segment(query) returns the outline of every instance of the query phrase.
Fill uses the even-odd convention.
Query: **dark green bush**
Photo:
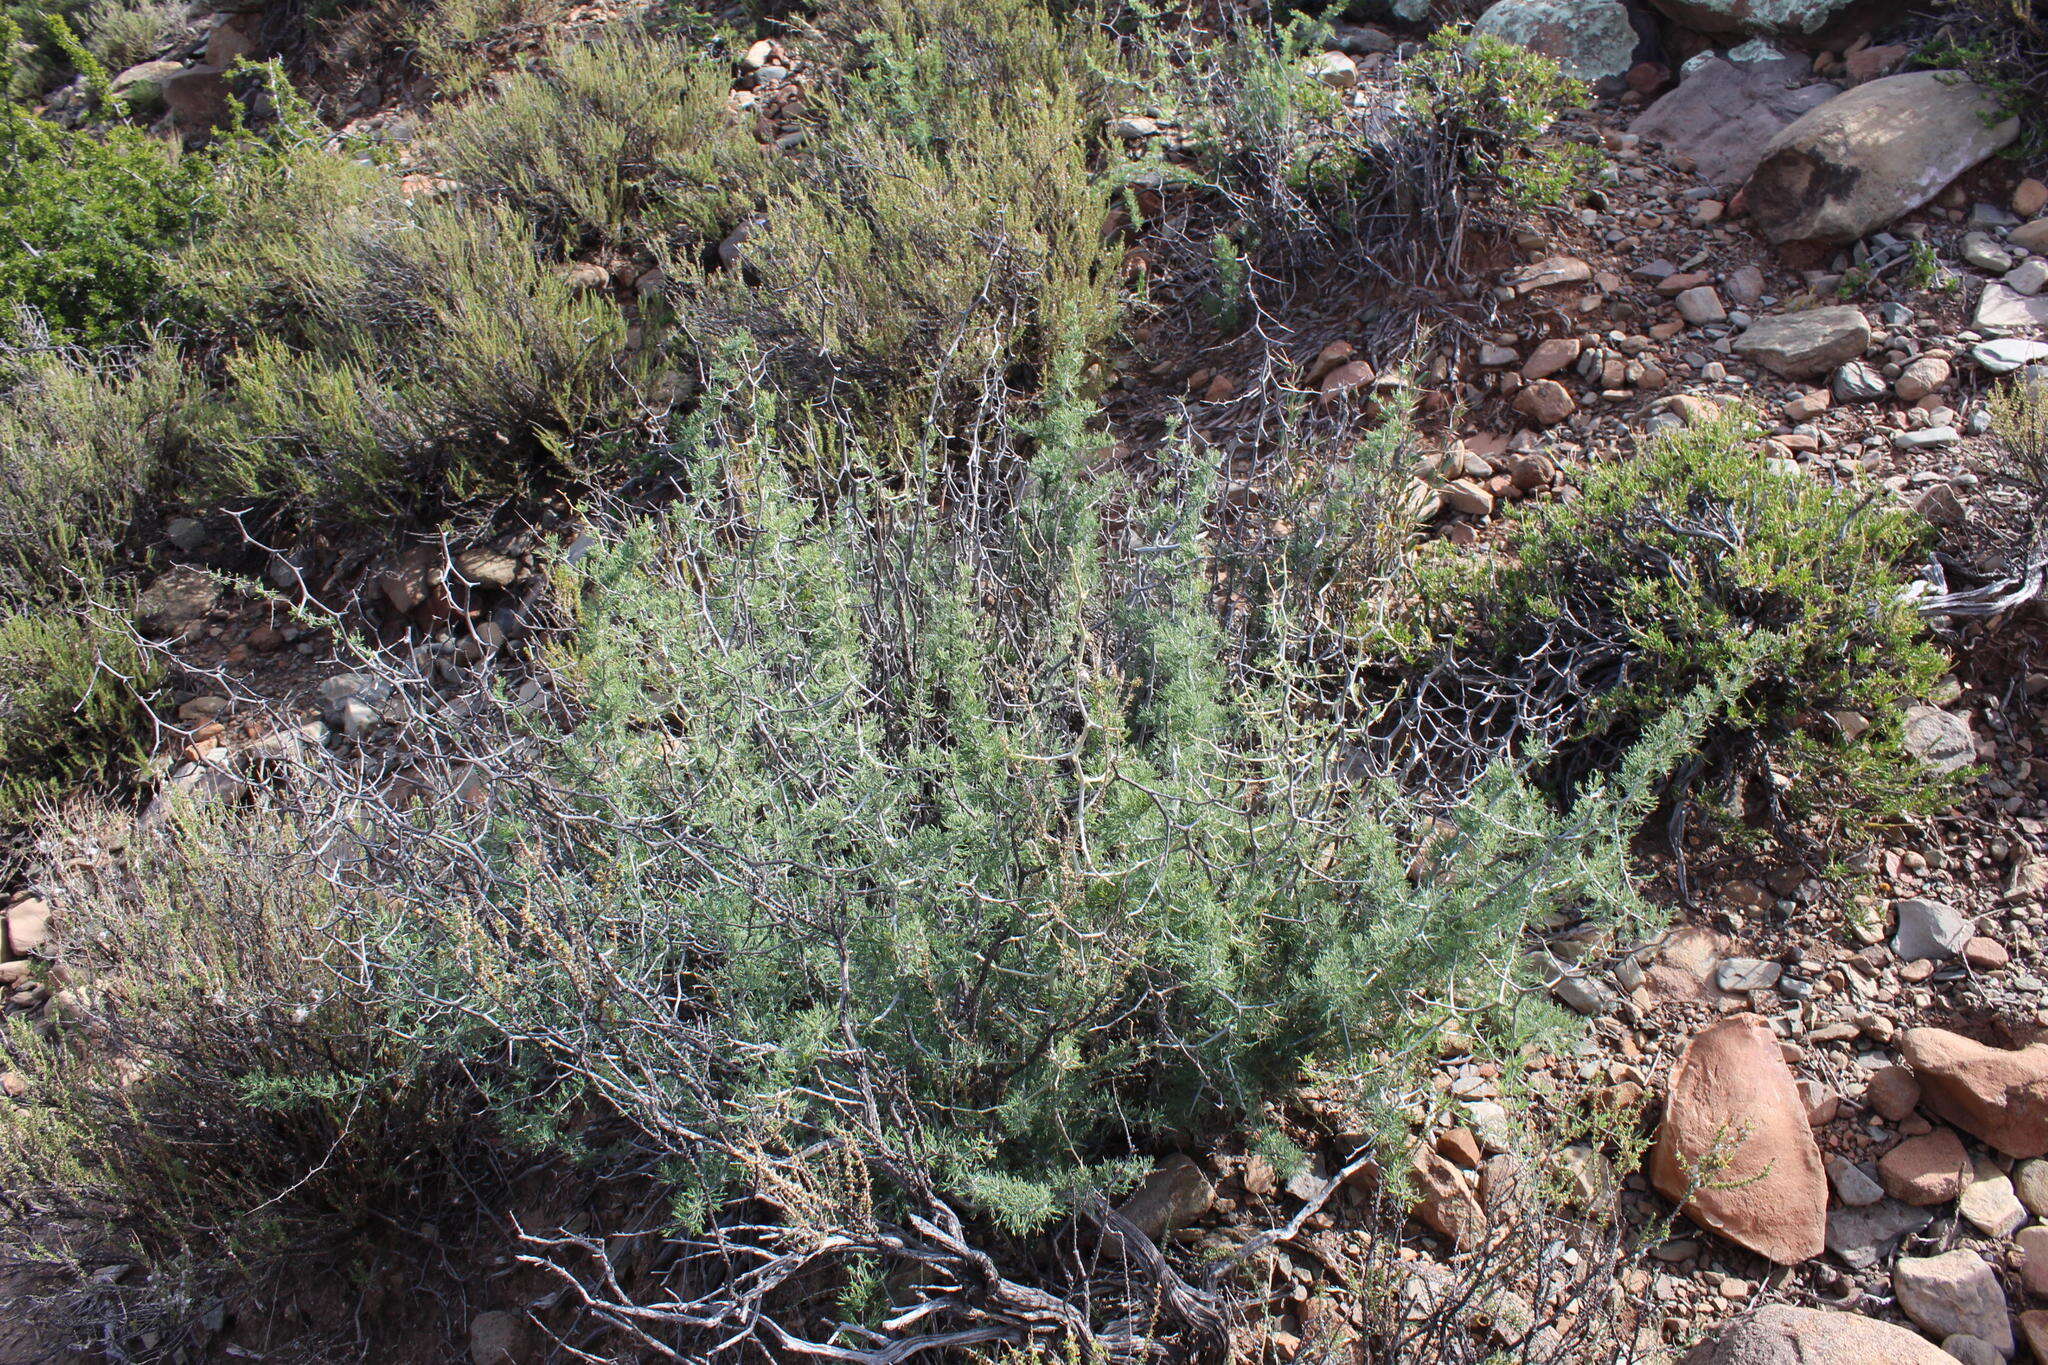
[[[164,253],[199,228],[207,215],[212,166],[203,158],[181,156],[174,146],[125,127],[96,132],[66,130],[9,105],[0,109],[0,337],[18,330],[18,311],[29,308],[42,317],[56,341],[100,343],[132,335],[133,324],[158,310],[164,287]]]
[[[1794,819],[1817,815],[1851,832],[1939,796],[1938,788],[1899,748],[1903,708],[1928,693],[1946,665],[1903,595],[1925,525],[1873,498],[1835,491],[1794,470],[1775,470],[1754,452],[1754,429],[1737,417],[1658,438],[1636,459],[1595,467],[1576,501],[1534,508],[1515,530],[1505,566],[1451,560],[1427,579],[1430,617],[1455,645],[1429,655],[1448,705],[1468,686],[1464,726],[1550,753],[1552,779],[1566,791],[1589,774],[1609,770],[1618,754],[1685,695],[1747,661],[1753,680],[1714,722],[1701,759],[1701,775],[1766,814],[1782,832]],[[1853,740],[1830,714],[1854,711],[1870,726]]]

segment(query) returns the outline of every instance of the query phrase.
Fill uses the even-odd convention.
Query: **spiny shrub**
[[[1432,35],[1429,45],[1409,62],[1404,79],[1413,112],[1462,154],[1464,172],[1475,190],[1498,189],[1521,204],[1555,204],[1590,181],[1599,157],[1592,149],[1575,144],[1547,144],[1542,141],[1561,111],[1586,106],[1590,95],[1586,84],[1563,73],[1553,59],[1494,36],[1473,36],[1459,26],[1447,25]]]
[[[96,132],[66,130],[11,105],[0,107],[0,338],[13,332],[17,310],[31,309],[46,321],[54,340],[101,343],[128,335],[134,323],[155,309],[164,290],[164,254],[203,225],[209,210],[211,166],[202,158],[180,156],[175,147],[125,127]]]
[[[2021,119],[2020,155],[2037,166],[2048,156],[2048,116],[2043,113],[2040,91],[2048,84],[2048,15],[2035,0],[1946,0],[1936,11],[1945,24],[1936,39],[1916,54],[1916,61],[1936,70],[1962,70],[1992,94],[2001,116]]]
[[[494,97],[474,99],[441,115],[433,135],[443,169],[468,188],[500,198],[530,218],[559,250],[662,244],[681,256],[692,256],[744,217],[765,161],[760,145],[727,105],[731,78],[726,63],[672,42],[628,34],[572,45],[503,80]]]
[[[1899,747],[1903,707],[1928,692],[1944,666],[1902,592],[1925,530],[1917,520],[1877,502],[1773,468],[1754,452],[1754,430],[1738,417],[1660,437],[1636,459],[1597,467],[1577,501],[1544,506],[1523,520],[1510,541],[1510,563],[1479,567],[1457,560],[1427,590],[1436,627],[1457,642],[1431,657],[1435,680],[1463,679],[1439,697],[1475,735],[1487,733],[1551,753],[1551,777],[1564,789],[1600,770],[1679,699],[1741,658],[1754,656],[1753,680],[1716,720],[1702,758],[1702,776],[1761,811],[1781,833],[1798,817],[1820,814],[1848,833],[1929,799],[1935,787]],[[1869,727],[1839,720],[1854,711]]]
[[[149,1351],[190,1347],[233,1269],[250,1281],[283,1266],[368,1266],[412,1251],[436,1223],[458,1216],[464,1181],[491,1181],[474,1089],[454,1066],[434,1066],[337,971],[329,937],[340,897],[309,865],[294,831],[252,811],[174,803],[165,820],[141,827],[116,810],[79,812],[55,846],[64,852],[45,888],[59,909],[61,967],[70,989],[54,1032],[13,1018],[0,1046],[24,1090],[0,1112],[0,1170],[10,1193],[9,1250],[32,1265],[77,1271],[83,1281],[63,1317],[87,1319],[100,1342]],[[91,1271],[141,1262],[149,1278],[119,1285]]]

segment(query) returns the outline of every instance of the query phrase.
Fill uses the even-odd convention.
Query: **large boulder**
[[[1731,194],[1755,171],[1766,143],[1804,114],[1836,97],[1837,87],[1810,79],[1810,64],[1803,58],[1741,63],[1714,54],[1687,64],[1682,82],[1632,121],[1629,131],[1664,142],[1674,153],[1692,158],[1700,178]]]
[[[1705,34],[1728,35],[1740,34],[1793,36],[1815,34],[1857,4],[1859,0],[1650,0],[1657,9],[1684,26]]]
[[[1996,98],[1954,72],[1915,72],[1875,80],[1844,93],[1801,116],[1768,142],[1746,189],[1746,201],[1764,235],[1774,243],[1810,242],[1833,246],[1856,241],[1932,200],[1954,179],[2014,140],[2019,130],[2017,119],[1995,120]]]
[[[1673,1071],[1668,1102],[1651,1158],[1650,1175],[1656,1189],[1682,1205],[1695,1222],[1772,1261],[1789,1265],[1818,1255],[1825,1247],[1828,1187],[1819,1152],[1797,1086],[1769,1024],[1757,1015],[1741,1014],[1719,1021],[1691,1038]]]
[[[1640,41],[1625,6],[1617,0],[1500,0],[1484,12],[1473,25],[1473,33],[1504,39],[1554,59],[1566,74],[1590,82],[1624,76],[1634,64]]]
[[[1957,1365],[1952,1357],[1909,1330],[1854,1313],[1821,1311],[1778,1304],[1765,1307],[1727,1326],[1686,1356],[1682,1365]]]
[[[1832,306],[1760,317],[1732,341],[1735,354],[1756,361],[1784,378],[1816,378],[1865,353],[1874,334],[1867,318],[1855,307]]]
[[[2048,1155],[2048,1043],[2012,1050],[1995,1048],[1938,1028],[1913,1028],[1900,1035],[1900,1054],[1921,1085],[1923,1106],[1950,1123],[1969,1132],[2008,1156],[2025,1159]]]

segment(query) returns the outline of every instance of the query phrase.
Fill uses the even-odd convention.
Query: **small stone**
[[[1734,354],[1750,359],[1787,378],[1807,378],[1824,374],[1859,356],[1869,347],[1872,333],[1869,322],[1860,311],[1852,307],[1833,306],[1759,318],[1733,341]]]
[[[1486,489],[1467,479],[1458,479],[1444,485],[1440,491],[1443,503],[1453,511],[1476,517],[1485,517],[1491,515],[1494,509],[1494,498]]]
[[[1980,270],[2001,275],[2012,268],[2014,261],[2012,254],[1981,232],[1973,232],[1966,235],[1961,245],[1961,254],[1966,263]]]
[[[1960,1141],[1951,1130],[1939,1129],[1925,1135],[1906,1139],[1884,1155],[1878,1163],[1879,1178],[1889,1196],[1916,1207],[1929,1207],[1954,1201],[1963,1193],[1971,1178],[1972,1167]]]
[[[1967,965],[1977,971],[1993,971],[2002,969],[2010,964],[2010,952],[1995,939],[1979,935],[1972,938],[1964,946],[1963,957]]]
[[[2016,1241],[2021,1260],[2022,1280],[2029,1294],[2039,1299],[2048,1299],[2048,1226],[2037,1225],[2019,1230]]]
[[[1832,393],[1836,402],[1847,404],[1870,402],[1884,397],[1889,391],[1889,386],[1881,373],[1871,366],[1860,361],[1854,361],[1839,367],[1833,378]]]
[[[520,1352],[520,1317],[502,1309],[477,1314],[472,1320],[469,1333],[469,1351],[472,1365],[515,1365],[524,1358]]]
[[[1957,1333],[1945,1338],[1942,1343],[1942,1350],[1949,1356],[1968,1365],[2006,1365],[2004,1356],[1988,1343],[1977,1337],[1964,1333]]]
[[[1726,320],[1727,312],[1714,288],[1708,285],[1701,285],[1682,292],[1675,299],[1676,306],[1681,316],[1690,324],[1698,326]]]
[[[1921,1093],[1919,1084],[1909,1069],[1894,1065],[1884,1067],[1872,1074],[1864,1094],[1864,1102],[1888,1122],[1897,1123],[1903,1120],[1917,1108]]]
[[[2021,338],[2009,338],[1983,343],[1972,347],[1969,353],[1972,360],[1985,370],[1996,375],[2011,373],[2027,365],[2048,359],[2048,343]]]
[[[1122,140],[1138,140],[1158,136],[1161,132],[1161,126],[1157,120],[1149,117],[1134,115],[1127,115],[1110,120],[1106,130],[1110,136]]]
[[[1987,1164],[1979,1169],[1960,1197],[1959,1210],[1964,1218],[1986,1235],[1995,1238],[2007,1238],[2027,1222],[2027,1212],[2017,1199],[2011,1179]]]
[[[2013,1176],[2016,1196],[2035,1218],[2048,1218],[2048,1161],[2036,1160],[2019,1162]]]
[[[1906,1236],[1918,1232],[1934,1220],[1932,1210],[1909,1206],[1887,1198],[1873,1204],[1834,1210],[1827,1215],[1826,1244],[1828,1251],[1852,1269],[1868,1269],[1888,1257]]]
[[[1883,1186],[1860,1166],[1841,1156],[1834,1156],[1827,1161],[1827,1169],[1831,1186],[1838,1201],[1845,1206],[1856,1208],[1872,1206],[1884,1198]]]
[[[1920,762],[1937,773],[1953,772],[1974,762],[1976,756],[1975,743],[1967,721],[1952,713],[1932,706],[1916,705],[1907,708],[1904,720],[1903,744]]]
[[[2048,209],[2048,183],[2032,177],[2021,180],[2015,188],[2010,203],[2013,213],[2022,219],[2030,219]]]
[[[1751,958],[1731,958],[1722,962],[1716,970],[1716,984],[1722,991],[1737,992],[1770,989],[1775,986],[1783,970],[1780,964]]]
[[[1354,390],[1372,385],[1377,377],[1370,364],[1359,360],[1352,360],[1339,365],[1328,372],[1321,381],[1319,391],[1323,400],[1328,401]]]
[[[1176,1153],[1149,1174],[1118,1208],[1119,1212],[1155,1243],[1169,1232],[1194,1222],[1209,1212],[1215,1202],[1214,1186],[1199,1166],[1190,1158]],[[1104,1240],[1115,1241],[1113,1232]]]
[[[1796,424],[1808,422],[1831,408],[1833,403],[1832,393],[1825,389],[1810,390],[1787,403],[1782,411],[1788,421]]]
[[[1531,382],[1548,377],[1572,365],[1578,360],[1582,350],[1582,344],[1577,338],[1552,338],[1538,344],[1522,367],[1520,373],[1523,380]]]
[[[49,936],[50,909],[45,899],[29,896],[17,900],[6,909],[5,917],[6,956],[8,960],[22,959],[41,950],[47,943]]]
[[[1951,368],[1947,360],[1937,357],[1922,357],[1907,364],[1901,371],[1892,389],[1903,402],[1916,402],[1944,388],[1951,378]]]
[[[2020,264],[2006,275],[2003,282],[2006,286],[2022,296],[2029,297],[2040,295],[2048,286],[2048,258],[2036,256]]]
[[[1564,421],[1573,415],[1577,406],[1569,391],[1556,381],[1546,379],[1527,385],[1516,395],[1513,405],[1515,410],[1541,426],[1552,426]]]
[[[1308,59],[1304,64],[1304,71],[1309,75],[1334,89],[1348,89],[1354,87],[1358,80],[1357,64],[1350,56],[1338,51],[1327,51]]]
[[[1585,261],[1559,255],[1509,273],[1503,281],[1518,294],[1527,294],[1540,289],[1589,281],[1592,276],[1592,269]]]
[[[1973,1252],[1958,1249],[1933,1257],[1902,1257],[1893,1270],[1893,1287],[1901,1309],[1925,1331],[1938,1337],[1964,1332],[1986,1341],[2006,1357],[2016,1348],[2007,1314],[2006,1298],[1993,1269]]]
[[[1897,929],[1892,941],[1893,951],[1903,960],[1909,962],[1928,960],[1945,961],[1958,955],[1974,935],[1974,924],[1970,917],[1946,903],[1923,898],[1911,898],[1894,901],[1892,908],[1897,918]]]

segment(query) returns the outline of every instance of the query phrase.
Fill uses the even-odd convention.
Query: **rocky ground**
[[[2048,626],[2038,605],[1939,619],[1957,659],[1953,677],[1906,720],[1929,774],[1966,773],[1963,799],[1945,814],[1895,831],[1851,869],[1772,865],[1703,845],[1689,850],[1689,895],[1680,897],[1669,850],[1646,848],[1643,875],[1672,909],[1673,928],[1646,945],[1570,939],[1549,945],[1558,999],[1590,1021],[1578,1048],[1529,1063],[1535,1094],[1598,1091],[1655,1143],[1641,1170],[1610,1170],[1611,1150],[1581,1147],[1590,1197],[1613,1200],[1648,1252],[1622,1272],[1643,1359],[1705,1341],[1694,1361],[2048,1359],[2048,948]],[[1906,502],[1943,530],[1942,574],[1971,570],[1974,546],[2012,533],[2018,501],[1998,480],[1984,397],[1993,382],[2048,382],[2048,186],[1991,157],[2012,133],[1982,119],[1970,88],[1896,69],[1911,49],[1858,35],[1814,53],[1725,41],[1672,70],[1610,33],[1607,53],[1585,53],[1597,21],[1556,38],[1508,13],[1494,27],[1593,67],[1612,93],[1562,131],[1608,152],[1608,178],[1590,206],[1529,222],[1473,328],[1451,328],[1415,370],[1438,439],[1420,480],[1429,533],[1484,554],[1523,503],[1570,496],[1580,470],[1628,456],[1643,435],[1742,403],[1763,416],[1777,469]],[[167,783],[197,792],[231,790],[278,735],[262,717],[295,705],[299,739],[374,726],[379,697],[333,662],[333,640],[270,607],[231,597],[197,567],[257,569],[281,591],[347,603],[392,641],[423,638],[422,669],[465,667],[520,637],[535,593],[535,535],[468,544],[257,553],[225,526],[172,522],[174,570],[145,593],[140,624],[185,654]],[[1270,1310],[1241,1337],[1244,1359],[1325,1359],[1363,1308],[1346,1274],[1346,1232],[1365,1216],[1364,1172],[1338,1187],[1347,1153],[1327,1145],[1310,1171],[1283,1180],[1260,1157],[1195,1152],[1164,1165],[1126,1207],[1139,1226],[1199,1247],[1316,1209],[1263,1259]],[[1430,1240],[1408,1251],[1410,1271],[1477,1255],[1487,1236],[1488,1185],[1511,1175],[1500,1068],[1449,1039],[1420,1162]],[[768,42],[749,53],[733,96],[767,142],[796,145],[805,108],[802,55]],[[1126,356],[1122,380],[1188,394],[1211,432],[1226,431],[1240,380],[1228,350],[1188,357]],[[237,10],[192,55],[122,79],[159,83],[171,121],[204,117],[203,98],[252,26]],[[1334,403],[1380,379],[1351,340],[1304,326],[1300,382]],[[45,1005],[24,964],[45,934],[47,910],[31,896],[6,910],[8,1009]],[[1359,29],[1319,69],[1361,101],[1400,38]],[[1568,1305],[1528,1293],[1501,1333],[1570,1360]],[[591,261],[590,288],[641,289],[646,263]],[[403,110],[370,99],[363,125],[402,135]],[[1118,130],[1135,140],[1172,132],[1136,113]],[[1727,1160],[1704,1189],[1690,1174],[1716,1152]],[[500,1359],[498,1314],[475,1358]],[[1852,733],[1872,718],[1843,712],[1833,722]],[[1943,578],[1929,595],[1977,586]]]

